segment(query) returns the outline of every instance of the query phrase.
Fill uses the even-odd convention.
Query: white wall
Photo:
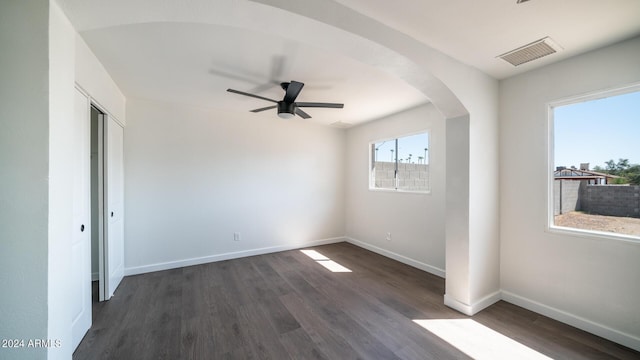
[[[324,239],[341,240],[344,233],[344,163],[345,139],[344,130],[308,124],[298,118],[288,121],[273,117],[240,112],[229,113],[164,103],[128,99],[127,108],[128,125],[125,134],[125,266],[127,274],[156,270],[300,246]],[[241,241],[233,241],[233,232],[241,232]]]
[[[636,38],[502,81],[500,89],[500,131],[501,235],[501,283],[505,299],[640,350],[640,312],[638,306],[640,295],[640,244],[599,238],[546,232],[548,208],[547,200],[548,172],[553,165],[547,163],[548,148],[547,103],[559,99],[616,87],[640,81],[640,38]]]
[[[445,169],[445,119],[431,103],[347,130],[346,169],[346,234],[351,242],[443,277],[445,265]],[[429,154],[430,158],[431,194],[403,193],[369,190],[369,142],[400,136],[428,129],[430,135]],[[392,241],[386,241],[386,232],[392,232]]]
[[[74,115],[74,62],[75,32],[69,21],[54,1],[50,4],[49,45],[49,205],[48,278],[48,305],[49,311],[48,338],[60,341],[61,347],[48,347],[48,359],[69,359],[74,349],[70,346],[72,314],[69,305],[74,294],[68,280],[71,275],[71,242],[72,232],[79,230],[73,228],[73,176],[74,157],[77,150],[73,137]]]
[[[0,91],[0,186],[0,290],[0,339],[16,339],[47,338],[48,226],[49,124],[49,74],[48,28],[49,8],[48,1],[0,1]],[[0,348],[0,359],[40,359],[47,355],[45,349],[15,349]]]
[[[92,99],[101,109],[117,119],[124,126],[126,122],[125,106],[126,100],[123,94],[106,70],[81,37],[76,32],[75,59],[75,79],[78,84]]]

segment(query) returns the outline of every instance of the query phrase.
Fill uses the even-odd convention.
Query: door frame
[[[107,181],[106,140],[107,133],[105,129],[111,119],[124,128],[124,124],[115,117],[102,105],[85,90],[77,82],[74,88],[88,98],[87,121],[91,122],[91,107],[94,107],[99,112],[98,121],[98,225],[98,268],[99,302],[109,300],[115,289],[109,289],[107,276],[109,276],[107,270],[109,262],[109,239],[107,229],[108,220],[107,185]]]
[[[97,147],[98,151],[97,158],[98,162],[97,181],[98,202],[97,207],[98,213],[97,217],[98,221],[98,274],[99,302],[107,300],[106,295],[106,285],[105,268],[107,261],[106,257],[108,253],[105,250],[105,241],[106,237],[105,228],[105,173],[104,168],[105,164],[104,157],[104,125],[107,114],[95,103],[93,99],[89,98],[90,107],[94,108],[98,111],[97,126]]]

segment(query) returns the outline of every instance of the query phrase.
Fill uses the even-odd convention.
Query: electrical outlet
[[[389,241],[393,240],[392,239],[391,236],[391,232],[387,232],[386,236],[386,240]]]
[[[238,232],[234,232],[233,239],[235,241],[240,241],[240,233]]]

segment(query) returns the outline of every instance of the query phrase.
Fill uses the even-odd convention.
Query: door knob
[[[81,232],[84,232],[85,227],[83,223],[80,228]]]
[[[114,212],[112,211],[110,214],[111,218],[112,217],[114,216]]]

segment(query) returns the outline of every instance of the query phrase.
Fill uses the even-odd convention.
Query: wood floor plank
[[[205,270],[208,267],[199,267],[195,266],[184,269],[184,273],[183,294],[181,314],[182,318],[180,332],[181,345],[180,352],[181,356],[186,358],[193,359],[200,357],[204,354],[214,354],[216,350],[210,334],[213,334],[213,328],[208,327],[208,320],[211,316],[212,312],[208,305],[208,291],[213,288],[208,284]]]
[[[242,305],[239,310],[240,316],[240,336],[244,339],[245,347],[249,349],[252,358],[280,360],[292,359],[290,355],[280,341],[279,335],[271,325],[271,323],[264,312],[257,306],[251,305],[248,306]]]
[[[307,332],[302,328],[298,328],[298,329],[285,333],[280,336],[280,341],[286,349],[293,359],[325,360],[331,359],[324,354],[313,341]]]
[[[448,343],[425,331],[417,325],[413,326],[407,326],[408,322],[412,320],[394,311],[385,304],[373,298],[367,299],[349,288],[340,288],[333,286],[324,286],[323,290],[335,304],[350,314],[352,318],[388,348],[396,354],[408,347],[419,349],[423,359],[441,359],[445,357],[451,359],[469,359],[462,353],[457,352]]]
[[[277,254],[268,254],[263,256],[257,256],[252,258],[252,264],[261,275],[265,283],[268,284],[272,291],[273,291],[279,296],[285,295],[292,291],[289,285],[271,266],[267,260],[279,255]]]
[[[412,321],[435,319],[471,319],[545,355],[557,359],[640,359],[640,353],[511,304],[499,302],[472,317],[465,316],[443,305],[444,280],[440,278],[347,243],[309,248],[352,270],[347,273],[334,273],[300,251],[296,250],[125,277],[111,301],[93,304],[93,325],[73,355],[74,359],[368,359],[466,359],[470,356]]]
[[[235,303],[235,300],[231,294],[227,292],[225,287],[216,286],[211,288],[208,294],[208,301],[206,307],[200,310],[206,321],[203,321],[200,331],[206,334],[208,338],[213,344],[216,356],[229,353],[233,353],[237,348],[241,348],[245,345],[245,341],[241,336],[241,330],[239,308]],[[207,354],[200,354],[200,358]]]
[[[370,358],[397,359],[397,356],[388,348],[374,337],[370,332],[355,321],[352,316],[339,307],[334,304],[326,295],[308,283],[302,275],[298,274],[290,274],[287,279],[297,291],[296,292],[310,305],[308,311],[318,314],[320,319],[319,325],[329,327],[332,331],[341,336],[364,358]]]
[[[326,323],[321,316],[311,309],[297,293],[291,293],[282,297],[282,301],[289,310],[301,324],[308,336],[329,359],[338,359],[351,360],[360,358],[358,353],[346,340],[341,334],[333,331]]]
[[[147,329],[141,343],[141,351],[138,356],[141,359],[175,359],[180,357],[181,341],[180,342],[182,302],[182,292],[183,286],[181,279],[183,278],[182,269],[169,270],[164,277],[154,286],[154,294],[150,297],[146,311],[146,315],[142,327]]]

